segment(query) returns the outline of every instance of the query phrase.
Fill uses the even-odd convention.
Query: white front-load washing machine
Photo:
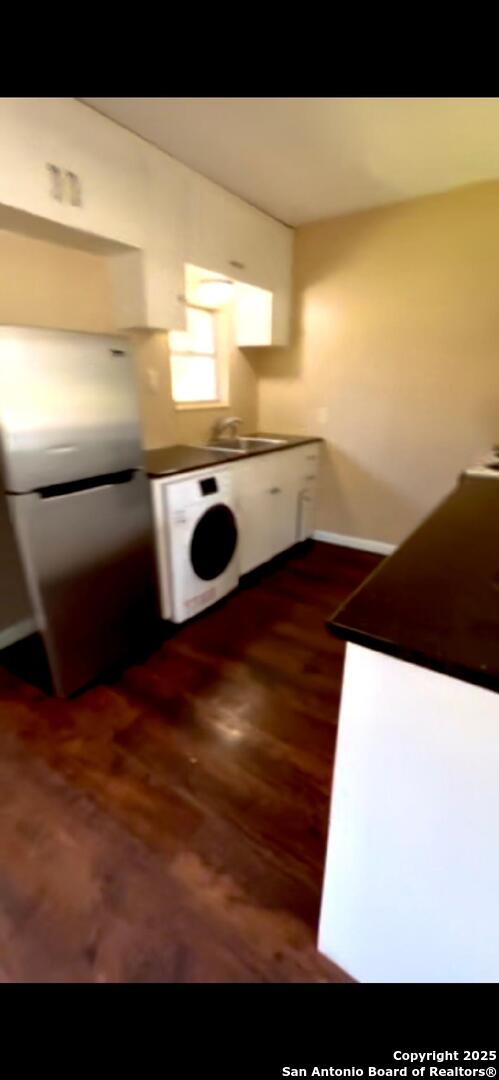
[[[208,471],[167,483],[162,486],[163,510],[162,518],[167,532],[166,554],[168,559],[168,570],[171,618],[173,622],[181,623],[216,602],[235,588],[239,579],[237,552],[238,546],[238,532],[230,470],[221,470]]]

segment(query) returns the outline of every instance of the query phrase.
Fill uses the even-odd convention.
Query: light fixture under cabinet
[[[203,306],[215,309],[220,308],[230,300],[233,295],[234,283],[230,279],[218,278],[213,277],[200,280],[197,286],[196,293],[196,298],[198,303]]]

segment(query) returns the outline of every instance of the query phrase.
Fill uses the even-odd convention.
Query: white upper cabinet
[[[232,202],[229,220],[232,224],[230,246],[233,250],[229,262],[234,266],[233,274],[239,280],[272,292],[272,319],[269,337],[267,344],[284,345],[289,343],[290,334],[292,254],[293,250],[293,230],[285,226],[238,199],[231,198]],[[240,340],[239,345],[250,344],[254,342]],[[236,264],[241,264],[241,270]]]
[[[292,231],[278,223],[148,144],[143,142],[142,154],[146,179],[145,250],[143,254],[114,256],[112,260],[120,323],[123,327],[142,326],[158,329],[183,329],[185,325],[185,306],[182,301],[185,288],[185,264],[189,263],[234,279],[248,288],[238,293],[240,310],[236,322],[239,345],[285,345],[289,340],[291,288]]]
[[[0,201],[5,207],[27,212],[38,217],[113,241],[140,247],[144,242],[145,177],[137,148],[140,140],[87,107],[70,98],[0,98],[0,144],[1,150]]]
[[[226,210],[227,196],[225,191],[196,173],[191,173],[190,208],[191,219],[186,241],[186,255],[187,261],[196,265],[228,275],[227,222]]]
[[[185,304],[183,300],[185,289],[185,266],[188,241],[189,224],[191,220],[190,203],[191,196],[190,171],[148,143],[140,141],[140,154],[145,182],[144,215],[144,250],[113,255],[109,260],[115,295],[118,323],[121,328],[145,328],[162,330],[185,329]]]
[[[182,261],[186,261],[188,243],[189,227],[192,216],[192,172],[180,163],[146,142],[142,142],[141,153],[145,171],[147,187],[146,196],[146,210],[147,244],[158,244],[179,257]]]
[[[69,99],[61,99],[50,118],[52,123],[55,162],[76,176],[81,196],[81,206],[69,206],[70,222],[76,227],[132,246],[143,247],[145,239],[146,186],[143,165],[139,151],[141,141],[129,132],[89,108]]]
[[[272,318],[265,344],[286,345],[289,341],[290,328],[291,280],[293,231],[201,176],[192,173],[193,180],[190,204],[191,226],[188,241],[188,261],[248,284],[272,292]],[[260,340],[239,340],[240,345],[262,344]]]
[[[16,228],[16,211],[31,214],[33,223],[49,222],[55,240],[59,226],[73,228],[75,243],[104,241],[123,246],[123,253],[111,256],[119,326],[180,330],[186,323],[181,297],[185,288],[184,266],[189,262],[251,286],[254,291],[245,294],[243,315],[237,321],[240,345],[283,345],[289,342],[291,291],[292,231],[73,98],[0,98],[0,227]],[[259,308],[258,289],[266,293]]]
[[[273,263],[272,244],[280,230],[290,231],[202,176],[194,174],[192,206],[193,226],[189,240],[191,261],[197,261],[199,265],[245,282],[263,287],[271,288],[275,277]]]
[[[51,183],[46,165],[51,162],[54,150],[44,126],[45,108],[43,99],[29,98],[11,98],[1,97],[0,102],[0,139],[1,157],[0,180],[0,202],[6,206],[49,217],[61,209],[51,197]]]

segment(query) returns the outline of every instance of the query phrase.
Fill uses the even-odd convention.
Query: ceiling
[[[79,98],[153,143],[187,165],[285,223],[295,225],[439,191],[477,181],[499,178],[499,98],[230,98],[130,98]]]

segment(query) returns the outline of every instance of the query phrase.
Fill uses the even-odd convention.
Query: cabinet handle
[[[245,264],[237,260],[229,260],[229,265],[236,269],[240,270],[244,270],[245,268]]]
[[[82,205],[82,196],[80,179],[74,172],[67,170],[66,175],[67,181],[69,182],[70,200],[71,205],[81,207]]]
[[[269,493],[273,495],[276,494],[281,493],[281,491],[282,489],[278,487],[274,487],[270,489],[269,488]]]
[[[55,165],[51,163],[47,163],[46,165],[51,181],[51,189],[50,194],[52,198],[62,202],[63,197],[62,186],[62,181],[61,170]]]

